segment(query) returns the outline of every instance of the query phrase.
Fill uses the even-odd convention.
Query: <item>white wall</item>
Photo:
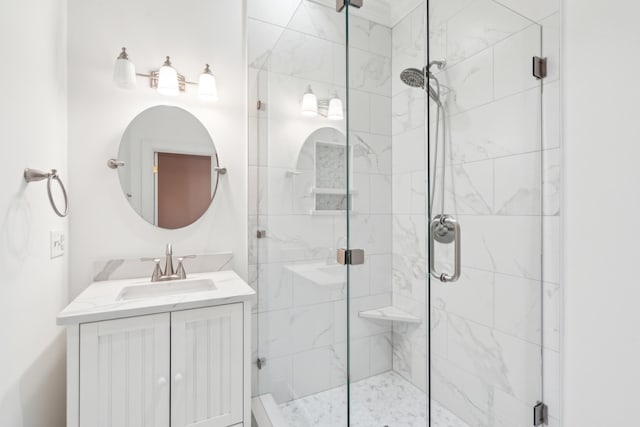
[[[67,231],[67,220],[56,217],[48,202],[45,183],[41,182],[26,185],[22,178],[23,169],[27,167],[43,169],[57,168],[63,180],[67,183],[66,52],[66,1],[35,0],[26,2],[0,2],[0,50],[7,63],[0,70],[0,80],[4,82],[0,102],[0,124],[3,154],[0,181],[0,297],[2,304],[0,313],[0,424],[4,427],[64,426],[65,406],[65,342],[62,329],[55,326],[55,317],[67,302],[67,257],[49,259],[49,231],[53,229]]]
[[[92,262],[107,258],[136,257],[162,254],[165,243],[172,242],[176,253],[203,253],[232,250],[234,254],[234,270],[246,276],[246,199],[246,68],[244,58],[244,2],[199,0],[177,1],[128,1],[70,0],[69,5],[69,139],[71,190],[74,201],[71,217],[71,296],[77,295],[91,280]],[[201,120],[212,136],[220,157],[221,165],[228,168],[229,173],[222,177],[220,189],[212,206],[202,219],[187,228],[176,230],[161,230],[149,225],[132,210],[121,191],[117,173],[105,167],[105,161],[117,154],[120,139],[128,123],[143,110],[157,104],[176,105],[189,111]],[[160,96],[148,87],[148,81],[140,77],[136,91],[123,91],[112,83],[113,63],[122,46],[126,46],[138,72],[143,73],[159,68],[166,55],[171,55],[174,66],[191,81],[195,82],[207,62],[217,77],[220,101],[214,105],[197,100],[194,87],[188,87],[188,93],[176,98]]]
[[[638,385],[640,381],[640,325],[638,263],[640,196],[639,184],[640,132],[637,116],[640,87],[638,80],[640,30],[638,26],[639,4],[627,0],[599,1],[565,0],[564,27],[564,138],[565,142],[564,163],[565,194],[563,223],[565,300],[564,380],[565,426],[620,426],[637,425]],[[603,226],[614,226],[615,232],[604,231]]]

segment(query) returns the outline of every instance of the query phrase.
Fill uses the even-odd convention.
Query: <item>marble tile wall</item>
[[[560,415],[559,389],[560,311],[559,255],[560,157],[558,115],[558,46],[559,4],[555,1],[431,0],[429,5],[431,59],[446,59],[448,68],[437,76],[451,91],[445,89],[450,135],[446,166],[445,210],[461,220],[463,232],[463,276],[456,285],[432,284],[432,373],[432,397],[473,426],[530,426],[531,405],[543,395],[556,426]],[[422,94],[394,79],[392,85],[393,305],[425,319],[426,242],[418,236],[425,235],[425,101]],[[395,77],[406,67],[422,67],[426,61],[424,43],[425,7],[422,3],[392,28],[392,69]],[[429,332],[420,327],[393,327],[393,369],[422,389],[427,386],[425,343]],[[544,81],[543,98],[540,94],[539,83],[531,77],[531,56],[540,54],[549,58],[549,75]],[[450,247],[437,247],[437,269],[450,271],[453,254]],[[544,391],[541,385],[541,365],[544,360]],[[435,206],[440,207],[441,197],[436,196]],[[441,162],[434,166],[442,174]]]
[[[254,394],[272,393],[279,404],[342,385],[346,382],[346,334],[347,313],[345,268],[335,264],[336,249],[346,245],[346,214],[310,214],[317,207],[311,190],[317,183],[314,174],[315,142],[345,143],[345,122],[332,122],[321,117],[305,118],[300,113],[301,98],[310,83],[318,98],[327,98],[335,91],[344,100],[346,96],[344,16],[336,14],[334,9],[307,0],[283,1],[278,15],[249,4],[249,49],[251,106],[259,99],[267,106],[250,114],[250,269],[259,300],[254,313],[254,357],[266,358],[266,363],[261,370],[254,369]],[[353,152],[352,196],[354,212],[351,224],[352,245],[366,248],[366,264],[352,268],[350,320],[351,324],[352,379],[357,380],[391,370],[391,325],[359,318],[357,312],[391,305],[391,28],[354,16],[351,31],[351,137]],[[255,239],[257,229],[266,230],[266,239]]]

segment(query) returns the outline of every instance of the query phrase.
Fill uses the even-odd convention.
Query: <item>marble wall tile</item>
[[[392,148],[393,153],[392,160],[392,168],[394,173],[403,173],[419,171],[424,171],[426,162],[425,143],[425,130],[421,128],[416,128],[404,133],[394,136],[394,142]]]
[[[511,395],[525,402],[535,402],[541,396],[540,379],[541,354],[539,346],[527,342],[466,320],[453,315],[448,315],[448,350],[449,360],[464,369],[476,375],[486,383]]]
[[[331,388],[332,358],[332,353],[330,348],[325,347],[304,352],[293,355],[293,398],[299,398]]]
[[[369,349],[370,359],[370,374],[375,375],[392,370],[392,350],[391,333],[382,334],[371,336],[369,339],[370,351]]]
[[[426,65],[427,57],[425,43],[425,14],[424,9],[418,7],[401,20],[392,29],[392,76],[394,76],[391,86],[393,96],[406,89],[406,85],[403,84],[398,77],[404,68],[418,68],[420,69]]]
[[[373,214],[385,214],[390,215],[392,212],[391,198],[392,200],[392,179],[390,175],[374,174],[370,174],[370,208],[369,212]],[[385,252],[389,252],[391,247],[387,247]]]
[[[540,215],[542,198],[541,191],[541,167],[542,157],[540,152],[499,158],[494,161],[495,169],[494,175],[495,199],[495,213],[499,215]]]
[[[412,88],[407,88],[397,93],[392,100],[392,110],[391,114],[392,120],[392,134],[397,135],[416,128],[425,128],[425,115],[426,105],[424,92],[418,89]]]
[[[441,83],[451,89],[451,93],[447,96],[447,105],[451,114],[460,113],[493,101],[493,50],[487,49],[467,58],[456,64],[449,66],[437,76],[442,78]]]
[[[491,214],[494,210],[494,173],[495,169],[493,161],[479,161],[477,162],[451,165],[445,169],[444,183],[445,189],[445,211],[460,214],[469,214],[484,215]],[[438,177],[436,181],[434,203],[435,209],[441,209],[442,193],[442,167],[437,167],[436,172]]]
[[[532,23],[525,18],[491,0],[476,0],[450,19],[447,24],[447,59],[450,64],[458,62],[470,57],[479,52],[492,46],[497,42],[506,38]]]
[[[543,258],[542,262],[543,280],[550,283],[561,284],[561,278],[560,249],[561,239],[560,216],[546,216],[542,218],[543,230],[542,238],[543,250]]]
[[[559,11],[539,22],[542,27],[542,43],[543,55],[548,59],[547,72],[547,76],[544,82],[545,86],[550,83],[559,80],[560,76],[561,55],[560,54],[560,40],[561,16]],[[551,1],[558,2],[558,0],[548,0]]]
[[[446,359],[436,356],[431,359],[431,386],[432,394],[437,401],[471,426],[489,426],[489,411],[491,400],[490,391],[485,383],[477,376],[462,369]]]
[[[435,26],[445,23],[459,13],[476,1],[476,0],[439,0],[435,1],[431,1],[429,5],[429,11],[430,25]]]
[[[499,389],[495,389],[493,395],[492,421],[491,425],[497,427],[513,427],[517,426],[524,427],[531,427],[532,409],[533,404],[519,400],[510,394]]]
[[[533,76],[531,71],[532,65],[532,57],[542,55],[541,48],[541,26],[537,24],[532,24],[523,30],[494,45],[494,98],[500,98],[514,94],[528,89],[540,87],[540,81]]]
[[[354,172],[370,173],[389,174],[392,166],[392,145],[390,136],[378,135],[360,132],[352,132],[350,139],[354,152],[354,157],[353,166]]]
[[[562,401],[560,384],[561,372],[561,361],[560,352],[548,349],[543,349],[543,358],[545,378],[543,394],[545,403],[549,406],[549,415],[553,418],[561,418],[562,412]],[[559,421],[555,420],[557,426],[560,425]]]
[[[370,93],[360,90],[351,90],[349,94],[349,111],[348,111],[350,123],[350,127],[352,131],[369,132],[371,123],[370,104]]]
[[[361,50],[351,48],[349,51],[349,74],[350,88],[362,90],[380,95],[388,96],[391,89],[391,61],[389,57],[375,54]]]
[[[541,284],[539,280],[530,280],[499,274],[495,274],[495,328],[501,331],[532,343],[542,346],[542,314],[541,309],[542,299]]]
[[[549,83],[544,82],[543,87],[542,107],[543,105],[543,145],[544,149],[560,148],[561,133],[560,116],[560,82],[557,81]]]
[[[542,205],[543,215],[559,215],[561,202],[561,154],[560,149],[547,150],[542,152],[542,163],[543,167],[542,182]]]
[[[432,304],[447,312],[489,327],[493,327],[494,319],[494,287],[498,282],[494,273],[467,268],[463,272],[459,281],[454,284],[443,284],[438,281],[431,281],[431,300]],[[439,271],[450,271],[452,266],[438,266]],[[498,290],[496,286],[496,315],[498,300]],[[445,268],[448,270],[439,270]]]
[[[395,0],[390,3],[390,9],[391,21],[394,26],[405,17],[416,9],[421,9],[422,13],[426,13],[425,0]]]
[[[381,255],[372,255],[368,257],[367,261],[370,271],[370,289],[370,295],[387,294],[391,292],[392,288],[392,262],[390,254],[385,254]]]
[[[543,346],[547,349],[560,352],[561,338],[561,311],[562,293],[560,285],[551,283],[543,283],[543,293],[542,297],[543,303]],[[559,378],[548,378],[553,386],[557,386],[557,381]]]
[[[261,0],[247,0],[247,11],[248,17],[278,25],[283,27],[286,26],[300,4],[301,0],[276,0],[268,2]]]
[[[334,83],[334,43],[296,31],[285,30],[273,49],[267,66],[270,71],[309,80],[330,83]]]
[[[471,268],[531,279],[537,280],[541,278],[542,270],[540,259],[542,247],[541,238],[541,218],[533,216],[476,216],[466,215],[457,217],[460,221],[465,243],[462,247],[462,262],[463,268]],[[437,247],[436,261],[453,259],[452,245]]]
[[[277,310],[287,309],[291,307],[293,303],[293,275],[291,271],[286,268],[287,263],[273,263],[271,264],[260,264],[258,267],[258,311],[263,312]]]
[[[388,94],[382,95],[371,94],[369,104],[370,127],[369,131],[374,134],[385,135],[391,135],[391,100]]]
[[[541,150],[540,111],[540,90],[534,89],[495,102],[452,117],[450,126],[452,145],[452,159],[454,163],[468,162],[536,151]]]
[[[333,218],[329,217],[302,215],[279,215],[266,217],[268,235],[264,240],[266,248],[262,258],[263,262],[294,261],[320,259],[331,259],[335,256],[333,235],[334,227]]]
[[[373,358],[371,354],[370,337],[363,337],[365,338],[352,339],[350,343],[351,368],[350,377],[352,382],[361,380],[371,375],[371,363]],[[347,350],[346,341],[332,346],[333,353],[331,383],[333,388],[346,384],[347,378]]]
[[[523,15],[530,20],[535,21],[539,21],[543,18],[548,16],[556,12],[560,9],[560,0],[542,0],[534,2],[527,0],[496,0],[496,2],[505,6]]]
[[[344,15],[337,14],[334,9],[306,0],[302,0],[296,11],[287,25],[287,28],[325,40],[330,41],[344,45],[346,41],[345,34],[345,20]]]

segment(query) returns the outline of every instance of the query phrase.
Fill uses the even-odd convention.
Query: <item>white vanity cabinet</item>
[[[58,315],[57,323],[67,327],[67,427],[249,427],[251,423],[251,307],[256,292],[234,272],[226,271],[194,274],[187,279],[159,284],[143,279],[124,279],[93,283]]]
[[[245,351],[248,341],[248,302],[223,305],[79,324],[76,328],[69,328],[69,349],[76,348],[77,358],[73,353],[68,364],[70,387],[77,381],[77,393],[70,389],[69,397],[77,396],[77,401],[68,401],[68,408],[72,413],[68,418],[68,427],[130,426],[135,427],[212,427],[249,426],[249,359]]]

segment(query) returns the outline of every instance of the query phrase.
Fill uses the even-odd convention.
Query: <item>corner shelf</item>
[[[393,306],[389,306],[360,312],[358,317],[376,320],[393,321],[417,324],[422,323],[421,319],[406,312],[405,311]]]

